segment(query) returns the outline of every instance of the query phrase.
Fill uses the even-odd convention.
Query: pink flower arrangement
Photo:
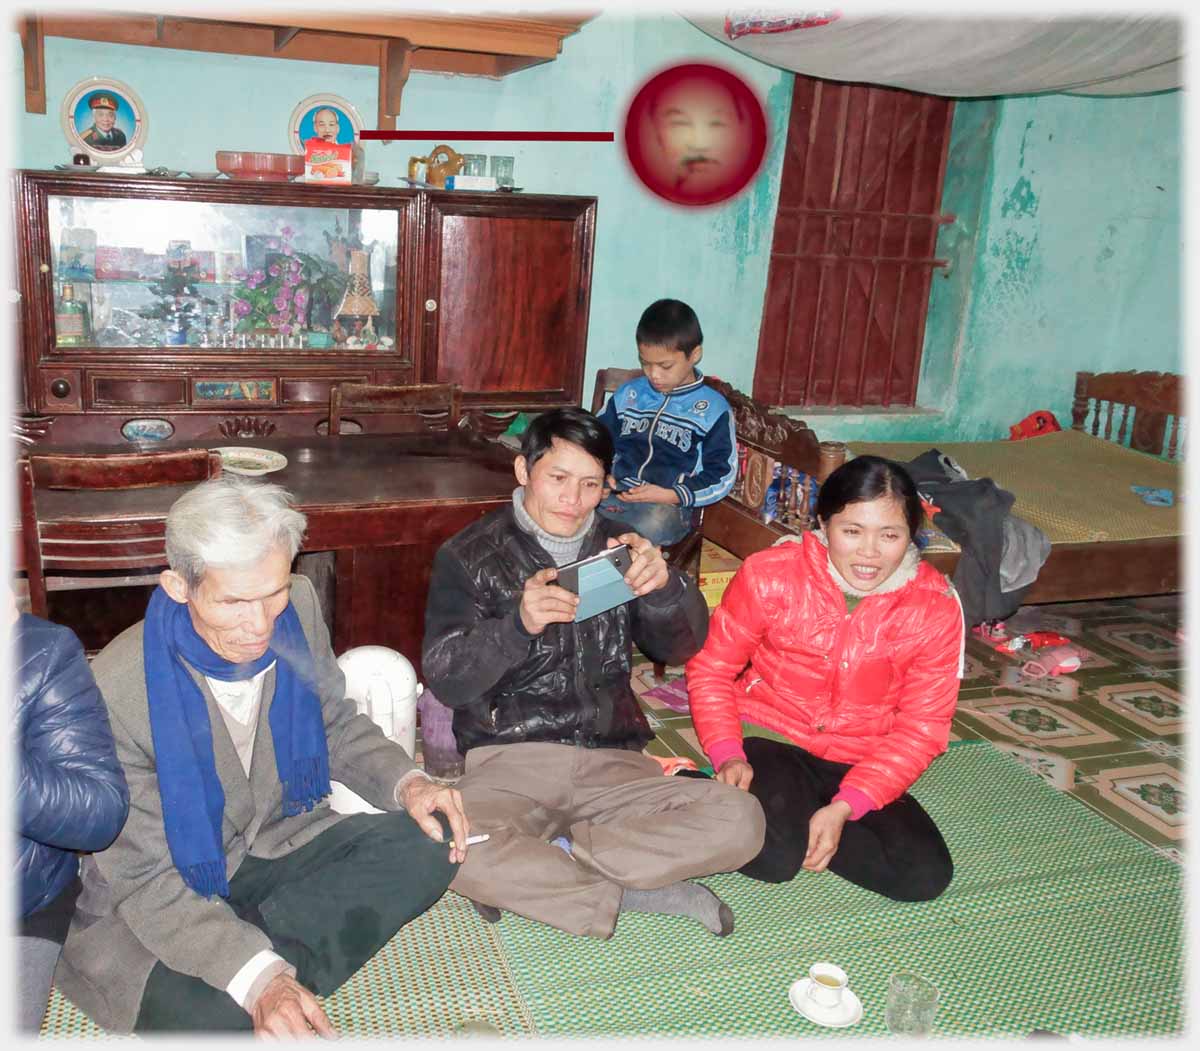
[[[305,316],[309,299],[304,260],[312,258],[296,252],[290,243],[295,231],[287,225],[280,230],[280,239],[268,241],[268,247],[280,253],[283,259],[276,258],[266,266],[249,272],[241,268],[233,274],[242,284],[233,291],[233,312],[236,319],[235,331],[244,332],[265,327],[277,329],[282,335],[287,336],[306,327]],[[318,267],[320,262],[312,260]]]

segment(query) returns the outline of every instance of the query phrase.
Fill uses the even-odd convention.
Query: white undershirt
[[[227,729],[232,739],[246,775],[249,775],[261,704],[263,682],[268,671],[275,666],[273,662],[252,678],[236,681],[225,681],[206,677],[206,681],[220,709]]]

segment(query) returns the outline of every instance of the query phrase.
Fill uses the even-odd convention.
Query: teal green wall
[[[738,199],[707,209],[686,209],[669,205],[645,191],[627,169],[620,143],[474,143],[449,135],[448,142],[461,152],[513,153],[517,185],[531,192],[595,195],[599,201],[584,399],[589,399],[594,370],[610,365],[636,366],[633,332],[643,307],[663,295],[689,300],[699,312],[706,336],[706,367],[748,390],[752,378],[792,81],[792,75],[739,55],[672,14],[636,18],[604,13],[565,40],[559,59],[497,80],[413,73],[404,92],[399,127],[540,130],[612,130],[619,136],[624,110],[639,84],[663,66],[691,59],[717,61],[741,73],[767,106],[773,145],[757,179]],[[186,52],[50,38],[45,44],[48,114],[25,114],[19,38],[11,33],[10,92],[18,140],[8,159],[12,167],[47,168],[68,159],[58,111],[64,94],[84,76],[102,75],[125,81],[141,96],[150,117],[145,163],[183,170],[212,170],[217,149],[289,150],[286,125],[296,103],[317,92],[339,93],[357,107],[368,129],[375,126],[377,76],[375,68]],[[380,172],[383,185],[397,185],[411,154],[428,152],[431,142],[366,143],[366,168]]]
[[[801,411],[822,437],[938,440],[1004,437],[1009,425],[1035,409],[1049,407],[1067,424],[1074,371],[1137,368],[1181,371],[1181,93],[1112,99],[1057,95],[957,103],[942,207],[957,218],[942,230],[938,251],[952,266],[934,275],[918,396],[922,411],[863,415]],[[405,91],[400,126],[618,131],[625,106],[639,84],[660,67],[689,59],[717,60],[741,72],[766,102],[773,140],[762,172],[741,197],[700,211],[672,207],[647,193],[627,170],[619,144],[487,144],[449,138],[460,151],[515,154],[517,184],[529,191],[596,195],[599,203],[584,400],[596,368],[635,364],[632,334],[643,306],[662,295],[681,298],[695,305],[705,330],[705,368],[747,391],[751,388],[791,90],[791,75],[740,56],[673,14],[631,17],[604,13],[565,41],[559,59],[499,81],[414,73]],[[211,171],[216,149],[287,150],[287,119],[298,100],[320,91],[341,94],[358,107],[369,128],[375,122],[376,72],[373,68],[202,54],[52,39],[46,42],[47,115],[24,114],[20,45],[12,32],[8,77],[17,140],[8,153],[12,167],[49,167],[66,159],[58,108],[64,94],[83,76],[99,74],[125,80],[141,95],[150,115],[147,164]],[[406,171],[407,156],[434,143],[367,143],[367,166],[393,186]]]
[[[939,237],[939,254],[953,261],[948,271],[934,276],[918,400],[928,412],[834,417],[799,411],[823,437],[925,440],[977,440],[1007,437],[1008,427],[1036,409],[1049,408],[1069,427],[1074,372],[1131,369],[1183,371],[1181,316],[1182,92],[1110,99],[1058,95],[958,102],[942,208],[958,217]]]

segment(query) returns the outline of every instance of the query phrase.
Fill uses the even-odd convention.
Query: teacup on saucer
[[[812,979],[806,976],[793,982],[789,989],[789,1001],[795,1010],[814,1023],[826,1027],[839,1028],[852,1026],[862,1019],[863,1010],[861,1002],[855,993],[847,987],[843,988],[840,1002],[832,1007],[822,1006],[809,995],[809,989]]]

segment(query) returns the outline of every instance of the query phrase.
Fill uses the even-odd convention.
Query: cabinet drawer
[[[118,407],[184,407],[187,403],[187,378],[177,376],[137,374],[108,374],[91,372],[89,376],[90,396],[90,406],[95,408]]]
[[[329,377],[281,378],[281,405],[297,405],[306,404],[328,406],[332,386],[341,383],[371,383],[370,374],[364,374]]]
[[[41,400],[47,413],[82,412],[82,371],[76,368],[45,368],[39,369]]]
[[[415,383],[413,367],[399,369],[376,369],[372,382],[383,385],[410,385]]]

